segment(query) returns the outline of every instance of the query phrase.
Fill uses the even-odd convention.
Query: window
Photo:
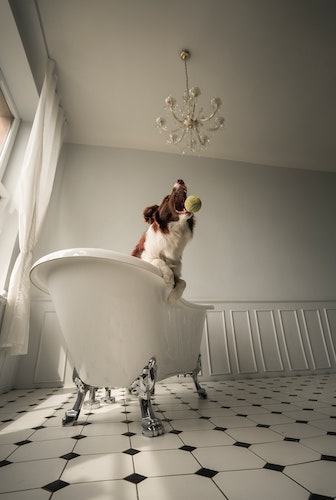
[[[19,119],[15,109],[14,103],[12,100],[3,76],[0,70],[0,183],[3,176],[11,149],[13,145],[19,125]]]

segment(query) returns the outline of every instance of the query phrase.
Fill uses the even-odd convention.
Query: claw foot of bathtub
[[[149,360],[148,365],[145,366],[141,374],[135,379],[130,388],[130,392],[138,397],[140,405],[142,420],[142,434],[147,437],[155,437],[164,434],[165,430],[162,421],[156,417],[152,406],[151,399],[155,390],[155,383],[157,379],[157,365],[156,360],[154,357]]]
[[[76,370],[74,368],[72,379],[76,386],[77,390],[77,397],[74,405],[72,409],[66,411],[65,415],[62,420],[62,425],[67,426],[74,425],[77,420],[81,410],[86,394],[90,387],[81,380]]]
[[[101,402],[107,404],[115,404],[116,400],[114,396],[111,396],[111,389],[107,387],[105,389],[105,396],[101,398]]]
[[[200,385],[198,378],[198,374],[201,370],[201,355],[199,355],[197,362],[197,364],[194,370],[191,374],[192,377],[195,385],[196,390],[201,400],[202,399],[207,399],[207,393],[205,389]]]
[[[62,425],[65,426],[72,426],[77,421],[79,413],[80,412],[73,409],[66,411],[65,415],[62,420]]]
[[[88,400],[84,402],[84,408],[91,410],[92,409],[98,409],[100,406],[100,401],[96,399],[96,393],[97,389],[93,387],[91,387],[89,391],[89,398]]]
[[[147,417],[142,419],[141,425],[142,429],[142,434],[147,437],[156,437],[164,434],[165,430],[162,421],[156,417],[152,418],[151,417]]]

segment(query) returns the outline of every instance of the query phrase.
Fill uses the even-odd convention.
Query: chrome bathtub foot
[[[74,425],[77,420],[81,410],[86,394],[90,387],[87,385],[80,379],[76,369],[74,369],[72,378],[77,388],[77,398],[75,403],[72,409],[66,411],[65,415],[62,420],[62,425],[67,426]]]
[[[105,389],[105,396],[101,398],[101,402],[108,404],[114,404],[115,402],[116,401],[114,396],[111,396],[111,389],[107,387]]]
[[[198,374],[201,370],[201,355],[199,355],[197,362],[197,364],[195,368],[191,374],[193,380],[198,394],[201,399],[207,399],[207,395],[206,391],[200,384],[198,378]]]
[[[142,373],[134,380],[129,389],[132,394],[136,395],[139,399],[142,420],[141,424],[142,430],[142,434],[147,437],[155,437],[164,434],[165,430],[162,422],[155,414],[151,402],[151,398],[154,393],[156,378],[157,380],[157,367],[156,360],[153,356],[149,361],[148,365],[144,367]]]
[[[97,388],[93,387],[90,387],[89,392],[89,398],[88,400],[84,402],[84,408],[89,409],[98,409],[100,406],[100,401],[96,399],[96,394]]]

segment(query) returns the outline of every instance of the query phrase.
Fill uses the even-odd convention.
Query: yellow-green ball
[[[199,197],[195,196],[191,195],[193,196],[189,196],[185,201],[185,209],[189,212],[195,213],[201,209],[202,203]]]

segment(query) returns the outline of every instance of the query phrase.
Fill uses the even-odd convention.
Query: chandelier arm
[[[216,107],[214,110],[208,117],[204,118],[199,118],[199,121],[203,123],[207,122],[213,118],[215,116],[219,109],[219,107],[217,104]]]
[[[184,127],[183,130],[182,134],[179,139],[175,141],[175,144],[179,144],[183,139],[185,135],[186,131],[186,130]]]
[[[203,141],[200,135],[200,131],[198,126],[196,126],[195,129],[196,129],[196,133],[198,140],[202,146],[203,145],[204,145]]]
[[[176,121],[182,125],[184,121],[184,119],[181,119],[178,117],[173,109],[170,109],[171,112],[173,117],[174,117]],[[178,110],[180,111],[182,116],[183,116],[183,115],[181,111],[182,110]]]

